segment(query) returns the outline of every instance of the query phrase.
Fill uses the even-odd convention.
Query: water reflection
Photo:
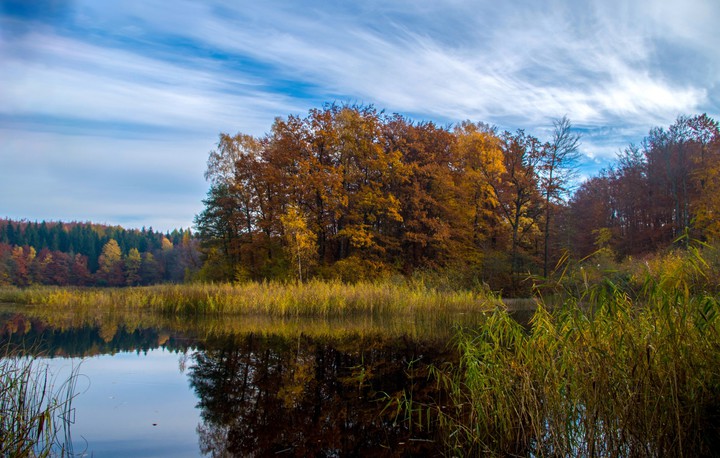
[[[443,349],[407,339],[383,339],[380,335],[373,338],[315,339],[304,335],[295,339],[251,334],[196,354],[194,364],[189,370],[190,382],[198,396],[204,422],[198,430],[202,452],[214,456],[236,456],[285,454],[289,456],[401,456],[437,451],[431,437],[413,434],[396,421],[395,412],[390,409],[383,411],[385,394],[393,395],[412,385],[416,385],[415,396],[422,397],[423,389],[419,387],[427,382],[427,365],[449,357]]]
[[[92,402],[78,404],[77,418],[93,418],[92,435],[104,435],[96,429],[107,427],[117,449],[167,450],[156,456],[174,456],[178,445],[167,441],[169,436],[147,435],[140,437],[126,414],[122,421],[112,422],[103,385],[119,384],[111,375],[113,368],[135,364],[134,372],[147,371],[148,355],[157,357],[157,350],[174,355],[177,375],[182,373],[195,397],[193,407],[199,410],[196,453],[211,456],[390,456],[435,455],[441,452],[439,444],[425,432],[409,431],[405,423],[397,420],[394,408],[386,409],[387,398],[411,389],[416,402],[428,401],[435,387],[428,379],[428,366],[450,360],[453,356],[447,345],[452,325],[435,321],[433,325],[445,331],[433,332],[428,327],[431,320],[395,323],[383,322],[271,322],[251,319],[190,323],[159,317],[114,317],[104,321],[93,319],[67,324],[64,318],[31,316],[13,311],[1,317],[0,342],[22,352],[76,358],[97,355],[86,368],[97,365],[105,366],[88,377],[99,393]],[[159,373],[151,381],[153,387],[177,383]],[[126,389],[150,391],[147,383],[127,382]],[[96,450],[102,440],[86,437],[89,450]],[[138,418],[145,431],[152,426],[149,419]],[[163,402],[188,403],[179,393],[176,400],[169,398]],[[134,352],[137,358],[127,358],[128,352]]]

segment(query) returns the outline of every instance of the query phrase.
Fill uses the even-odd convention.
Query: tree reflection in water
[[[45,317],[46,309],[38,309],[44,315],[32,317],[17,313],[0,314],[0,343],[21,353],[37,353],[47,356],[84,357],[121,352],[143,353],[158,348],[180,354],[180,371],[186,372],[197,396],[202,422],[197,428],[201,451],[208,456],[429,456],[442,454],[442,444],[426,431],[410,430],[403,418],[396,418],[396,404],[385,410],[389,398],[412,392],[414,402],[431,404],[431,396],[437,396],[437,386],[428,376],[428,366],[457,358],[455,352],[447,349],[449,323],[443,326],[445,334],[403,323],[402,328],[414,329],[413,337],[397,332],[392,324],[387,327],[334,323],[329,327],[320,323],[315,334],[298,332],[294,327],[278,329],[278,323],[252,324],[261,330],[246,331],[247,320],[195,322],[168,320],[161,317],[82,319]]]
[[[209,350],[196,353],[194,364],[189,367],[190,383],[197,393],[204,423],[198,427],[202,453],[214,456],[400,456],[440,454],[441,448],[425,432],[409,431],[406,424],[396,421],[394,409],[383,410],[387,402],[382,394],[395,395],[412,387],[416,399],[429,395],[435,387],[427,378],[427,364],[441,362],[446,356],[443,349],[404,338],[387,340],[380,336],[331,339],[318,339],[302,335],[294,339],[270,335],[249,334],[233,339],[208,345]]]

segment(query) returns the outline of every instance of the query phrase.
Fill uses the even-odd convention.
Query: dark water
[[[73,404],[76,413],[71,429],[75,453],[87,456],[440,456],[443,447],[432,432],[409,427],[390,399],[410,392],[416,405],[431,401],[437,386],[428,376],[428,365],[441,365],[455,358],[451,345],[452,323],[435,319],[436,328],[416,321],[395,323],[291,322],[231,323],[227,320],[207,323],[112,317],[68,321],[68,317],[29,317],[19,312],[2,314],[0,341],[18,352],[40,353],[60,380],[74,366],[80,365],[79,393]]]

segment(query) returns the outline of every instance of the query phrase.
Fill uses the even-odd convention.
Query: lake
[[[41,309],[6,306],[2,316],[1,341],[15,350],[41,356],[38,362],[47,363],[59,381],[79,365],[78,394],[73,402],[74,416],[70,429],[75,454],[83,456],[137,456],[154,457],[209,456],[401,456],[442,454],[441,444],[428,432],[410,428],[391,399],[407,392],[415,403],[430,402],[436,387],[428,375],[428,367],[454,361],[455,353],[449,345],[455,324],[469,325],[481,318],[467,315],[428,319],[418,317],[393,320],[367,317],[350,320],[276,320],[260,317],[235,317],[193,321],[149,315],[72,316],[51,314]]]
[[[87,301],[78,306],[17,306],[0,304],[0,343],[10,365],[28,355],[49,366],[58,384],[74,372],[78,373],[73,410],[66,416],[76,456],[438,456],[451,452],[458,456],[492,454],[520,456],[680,456],[716,456],[719,442],[720,384],[715,300],[677,302],[674,295],[662,296],[639,306],[624,298],[597,305],[592,314],[572,304],[551,314],[539,307],[529,328],[526,324],[533,307],[512,314],[444,312],[438,306],[408,314],[354,314],[352,318],[309,318],[244,315],[157,314],[132,304],[110,307]],[[13,406],[0,413],[0,417],[18,425],[8,413],[27,411]]]

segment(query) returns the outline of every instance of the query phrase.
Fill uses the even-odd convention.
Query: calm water
[[[48,363],[53,373],[63,379],[67,378],[71,368],[80,364],[77,397],[72,404],[75,409],[74,423],[70,426],[74,450],[79,456],[114,457],[128,457],[132,456],[155,457],[175,456],[180,457],[199,456],[199,451],[196,429],[200,421],[200,411],[197,407],[197,399],[188,382],[187,375],[178,369],[179,354],[159,348],[144,352],[123,352],[80,358],[59,357],[38,361]]]
[[[428,379],[427,366],[452,361],[454,353],[447,344],[452,334],[452,319],[434,319],[385,322],[369,319],[353,322],[252,320],[248,318],[195,323],[151,317],[105,317],[31,316],[14,311],[2,314],[0,340],[22,349],[32,348],[60,379],[78,364],[80,376],[71,433],[75,452],[87,456],[132,456],[155,457],[207,456],[427,456],[440,455],[440,445],[430,433],[409,429],[396,418],[396,409],[387,407],[389,397],[412,391],[415,402],[427,400],[436,387]]]

